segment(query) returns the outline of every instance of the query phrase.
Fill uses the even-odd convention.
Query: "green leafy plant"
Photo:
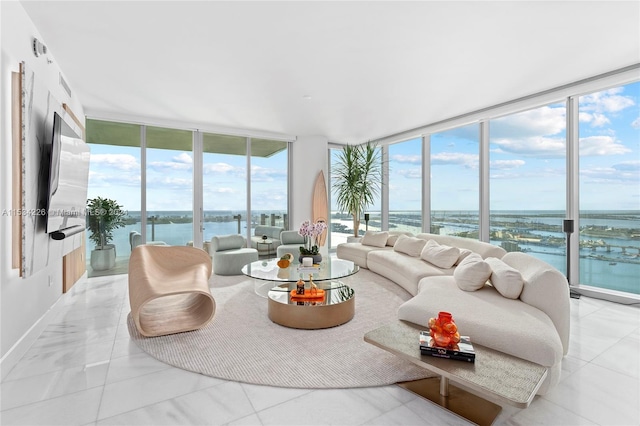
[[[336,192],[337,196],[336,202],[339,209],[343,212],[347,212],[353,216],[353,224],[354,236],[358,236],[361,215],[375,200],[379,194],[382,183],[382,168],[380,151],[375,144],[368,142],[361,145],[346,145],[338,155],[337,160],[332,170],[333,188]]]
[[[101,250],[113,240],[113,236],[112,231],[116,229],[124,226],[124,222],[123,218],[126,213],[121,206],[114,200],[99,197],[87,200],[87,227],[90,233],[89,238],[96,245],[96,249]]]

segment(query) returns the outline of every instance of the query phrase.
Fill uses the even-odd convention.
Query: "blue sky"
[[[561,210],[565,208],[566,162],[565,150],[566,118],[564,104],[554,104],[492,120],[490,124],[490,196],[491,208],[496,210],[545,209]],[[579,97],[581,209],[640,210],[640,82],[629,85]],[[478,210],[478,125],[474,124],[431,136],[431,185],[433,210]],[[392,210],[415,210],[420,208],[420,144],[414,140],[390,146],[390,203]]]
[[[495,210],[561,210],[565,208],[566,165],[565,152],[565,104],[554,104],[492,120],[490,124],[490,207]],[[640,81],[629,85],[580,97],[580,209],[640,210]],[[431,135],[431,185],[433,210],[478,210],[478,124]],[[140,154],[138,148],[92,145],[89,197],[100,196],[114,198],[128,210],[140,210]],[[147,210],[191,210],[193,158],[190,152],[149,150],[147,157]],[[207,154],[204,163],[204,190],[205,210],[244,210],[246,197],[246,159],[241,156]],[[421,201],[421,151],[419,139],[390,146],[390,210],[419,210]],[[257,210],[286,210],[286,154],[282,153],[266,159],[254,159],[252,166],[252,209]]]

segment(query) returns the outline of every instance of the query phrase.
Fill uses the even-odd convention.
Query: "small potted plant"
[[[91,199],[87,200],[87,228],[89,232],[89,240],[95,244],[95,248],[91,253],[91,258],[90,262],[91,266],[94,270],[107,270],[114,267],[116,255],[114,245],[110,244],[113,239],[113,230],[124,226],[124,222],[123,218],[125,213],[122,207],[114,200],[98,197]]]
[[[319,252],[319,236],[327,229],[327,225],[325,222],[321,221],[314,223],[307,220],[302,223],[298,232],[298,233],[305,238],[305,245],[299,248],[300,252],[299,261],[302,265],[302,257],[313,257],[313,264],[319,264],[322,260],[322,256]]]

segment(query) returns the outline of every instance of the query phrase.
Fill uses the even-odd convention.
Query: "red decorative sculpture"
[[[460,340],[460,336],[458,332],[457,327],[450,312],[439,312],[438,317],[436,318],[430,318],[428,323],[430,331],[430,335],[434,341],[437,347],[451,348],[458,344]]]

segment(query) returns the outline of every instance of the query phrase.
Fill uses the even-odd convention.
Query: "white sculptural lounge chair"
[[[133,250],[129,263],[129,297],[132,317],[138,330],[143,336],[151,337],[196,330],[208,324],[213,318],[215,311],[215,303],[208,286],[208,281],[212,273],[212,263],[209,254],[198,248],[182,246],[166,246],[140,245]]]

